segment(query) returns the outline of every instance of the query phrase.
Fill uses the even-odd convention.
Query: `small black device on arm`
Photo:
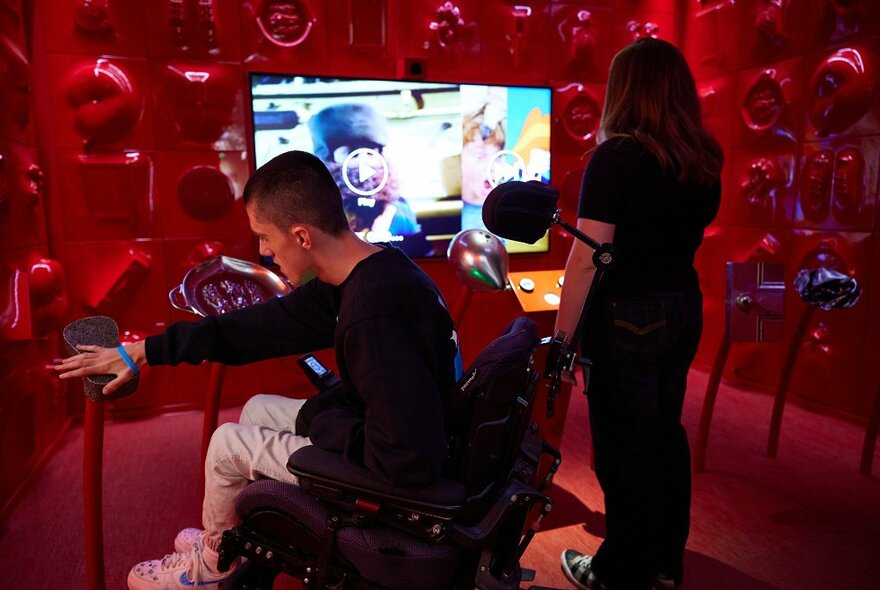
[[[339,383],[340,380],[333,371],[325,366],[314,356],[310,354],[306,354],[297,359],[297,363],[310,381],[319,391],[323,391],[332,387]]]

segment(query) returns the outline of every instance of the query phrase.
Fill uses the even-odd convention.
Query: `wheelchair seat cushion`
[[[465,487],[457,481],[440,480],[431,485],[418,488],[398,486],[381,479],[367,468],[345,462],[341,454],[326,450],[310,445],[299,449],[291,455],[288,461],[288,470],[297,475],[305,482],[312,480],[331,485],[338,483],[343,485],[346,489],[359,490],[391,499],[400,498],[412,502],[453,508],[461,505],[466,497]]]
[[[287,483],[270,479],[261,479],[247,486],[237,498],[235,504],[236,511],[244,521],[253,511],[267,509],[276,510],[291,516],[302,522],[310,530],[321,533],[329,515],[329,508],[315,496],[306,493],[297,486]]]
[[[343,526],[337,531],[336,550],[343,558],[352,564],[363,578],[393,590],[421,589],[432,590],[447,587],[456,572],[462,550],[451,544],[431,544],[394,529],[365,526]],[[320,538],[325,532],[325,523],[332,513],[327,505],[295,485],[268,479],[263,479],[248,485],[236,499],[236,510],[246,526],[251,512],[275,510],[301,523],[312,534]],[[279,540],[278,531],[255,531]],[[290,531],[290,537],[294,539],[302,536]]]

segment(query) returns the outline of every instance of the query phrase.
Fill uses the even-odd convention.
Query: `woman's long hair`
[[[674,45],[658,39],[644,38],[626,47],[615,56],[611,64],[600,128],[603,137],[630,136],[643,144],[657,159],[664,168],[671,168],[677,172],[680,180],[690,180],[700,184],[713,184],[718,181],[723,161],[721,146],[703,127],[699,101],[693,76],[682,54]]]

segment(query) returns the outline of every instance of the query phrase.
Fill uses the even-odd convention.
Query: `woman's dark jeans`
[[[689,447],[681,417],[689,367],[695,356],[702,329],[702,295],[698,292],[681,292],[632,297],[607,298],[596,305],[584,332],[584,352],[593,362],[588,392],[591,428],[597,476],[605,495],[606,537],[594,558],[593,569],[600,581],[613,590],[647,590],[655,573],[663,573],[680,581],[683,575],[683,553],[689,530],[691,488]]]

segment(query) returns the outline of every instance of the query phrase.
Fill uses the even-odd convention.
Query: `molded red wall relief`
[[[738,3],[739,15],[738,23],[740,42],[738,64],[742,67],[752,67],[756,65],[781,60],[803,52],[808,41],[809,32],[813,30],[821,12],[816,0],[746,0]]]
[[[797,61],[788,61],[772,66],[741,73],[738,80],[738,102],[741,124],[737,139],[737,145],[768,145],[791,144],[796,141],[798,130],[798,94],[796,74]]]
[[[239,239],[246,238],[251,234],[241,197],[241,193],[248,176],[249,164],[245,152],[164,152],[158,155],[158,192],[164,196],[162,211],[165,238]],[[257,254],[255,249],[248,258],[252,258]]]
[[[32,254],[26,265],[29,276],[29,286],[30,304],[32,309],[33,337],[45,336],[63,328],[68,308],[68,299],[65,287],[64,273],[60,263],[55,260],[39,254]]]
[[[399,50],[401,37],[407,33],[408,27],[400,24],[400,14],[405,4],[392,0],[360,0],[356,2],[344,2],[334,10],[334,17],[322,23],[326,28],[328,46],[340,49],[333,54],[333,60],[343,71],[351,71],[367,77],[392,78],[396,76],[398,61],[402,62]]]
[[[700,102],[704,125],[725,148],[732,143],[734,121],[730,116],[730,112],[735,112],[736,98],[735,93],[736,79],[733,75],[704,81],[697,84],[697,89]]]
[[[866,365],[859,360],[865,349],[866,332],[854,331],[851,326],[837,321],[840,310],[833,310],[828,312],[818,311],[813,318],[798,352],[798,359],[792,376],[791,389],[799,393],[800,397],[819,405],[820,409],[838,410],[854,414],[859,410],[859,395],[865,381],[864,376]],[[800,303],[797,314],[804,304]]]
[[[241,81],[242,77],[239,68],[230,65],[169,63],[155,68],[156,77],[154,85],[156,126],[167,131],[157,136],[157,148],[162,149],[171,149],[179,147],[198,147],[222,150],[243,150],[245,146]]]
[[[831,40],[835,40],[877,32],[880,27],[880,4],[873,0],[826,0],[824,20],[826,34],[822,37]]]
[[[728,154],[728,165],[733,167],[736,177],[735,198],[728,201],[732,221],[736,223],[757,226],[770,226],[790,223],[791,197],[796,159],[794,152],[787,151],[767,151],[751,152],[747,155],[736,152]]]
[[[22,45],[9,36],[0,33],[0,136],[23,141],[30,139],[31,99],[30,65]]]
[[[165,259],[163,242],[159,240],[124,240],[79,241],[68,243],[66,265],[72,300],[71,312],[75,316],[102,314],[112,316],[119,325],[129,329],[142,329],[151,333],[166,324],[170,312],[165,281]]]
[[[566,134],[563,139],[576,143],[577,149],[585,150],[594,145],[598,131],[604,97],[604,88],[589,88],[579,83],[571,83],[556,89],[555,96],[555,112],[559,113],[556,119]]]
[[[46,49],[51,52],[90,55],[108,54],[118,56],[132,56],[143,55],[146,43],[145,17],[148,11],[148,2],[127,2],[116,0],[40,0],[45,9],[39,11]]]
[[[132,83],[125,71],[106,59],[100,59],[93,64],[83,64],[70,72],[66,84],[68,106],[75,111],[74,122],[76,130],[87,142],[100,143],[109,143],[124,137],[139,121],[143,107],[141,94]]]
[[[869,275],[872,246],[872,235],[868,233],[844,232],[824,232],[805,230],[795,230],[792,235],[792,249],[786,264],[786,275],[791,282],[799,270],[825,267],[845,273],[855,278],[866,294],[874,287],[873,276]],[[834,310],[826,315],[833,316],[833,322],[863,327],[867,317],[867,306],[861,300],[857,305],[847,309]],[[794,289],[789,289],[786,298],[786,305],[791,305],[790,310],[798,309],[799,297]]]
[[[401,40],[400,57],[427,57],[426,76],[433,79],[480,80],[482,67],[483,33],[480,20],[482,3],[474,0],[434,1],[427,0],[423,2],[407,2],[401,4],[400,23],[405,27],[406,33]],[[496,41],[503,46],[504,40],[500,38]],[[493,72],[488,72],[489,80]]]
[[[8,254],[0,262],[0,341],[25,341],[46,336],[62,328],[69,307],[63,268],[59,262],[47,256],[41,248],[34,248]]]
[[[161,233],[159,210],[161,204],[154,187],[155,173],[153,159],[148,153],[136,151],[118,151],[87,154],[66,150],[59,150],[57,160],[60,177],[66,179],[66,189],[58,204],[64,212],[63,221],[65,236],[69,239],[129,238],[134,237],[158,237]]]
[[[551,51],[554,58],[550,64],[556,68],[554,74],[565,79],[583,82],[601,82],[606,79],[608,67],[613,56],[611,45],[608,41],[613,14],[612,9],[597,7],[586,8],[582,6],[553,4],[552,9],[552,17],[550,36],[552,40]]]
[[[54,136],[57,147],[66,147],[90,151],[94,149],[148,148],[153,145],[152,115],[149,109],[145,109],[145,100],[149,93],[149,75],[144,61],[113,57],[83,58],[55,54],[49,56],[49,68]]]
[[[839,49],[828,55],[819,63],[812,75],[809,86],[807,115],[814,134],[819,137],[843,133],[847,131],[870,111],[877,101],[878,89],[878,75],[876,57],[873,51],[865,47],[851,46]]]
[[[531,0],[527,2],[508,2],[504,0],[488,0],[480,3],[481,36],[498,41],[485,44],[482,49],[482,70],[487,79],[494,78],[503,71],[507,76],[516,71],[523,84],[547,79],[548,51],[551,37],[550,8],[550,0]]]
[[[239,60],[241,53],[239,27],[239,13],[241,3],[216,0],[161,0],[152,4],[146,12],[147,38],[147,55],[156,58],[181,58],[207,60]]]
[[[880,143],[870,138],[852,140],[839,140],[804,144],[798,189],[799,193],[794,216],[795,226],[809,228],[828,228],[863,231],[873,230],[877,196],[878,168],[880,164]]]
[[[737,50],[740,39],[736,25],[740,3],[729,0],[711,0],[706,2],[688,2],[686,8],[687,14],[685,28],[686,34],[683,47],[694,75],[698,82],[731,72],[739,60]]]
[[[36,159],[36,150],[18,143],[0,139],[0,250],[14,250],[43,243],[46,239],[46,231],[44,213],[45,184],[43,171]]]
[[[241,17],[245,62],[256,62],[283,59],[295,56],[303,60],[301,64],[308,71],[317,66],[323,65],[326,58],[326,20],[323,3],[312,0],[254,0],[254,2],[241,4]]]

